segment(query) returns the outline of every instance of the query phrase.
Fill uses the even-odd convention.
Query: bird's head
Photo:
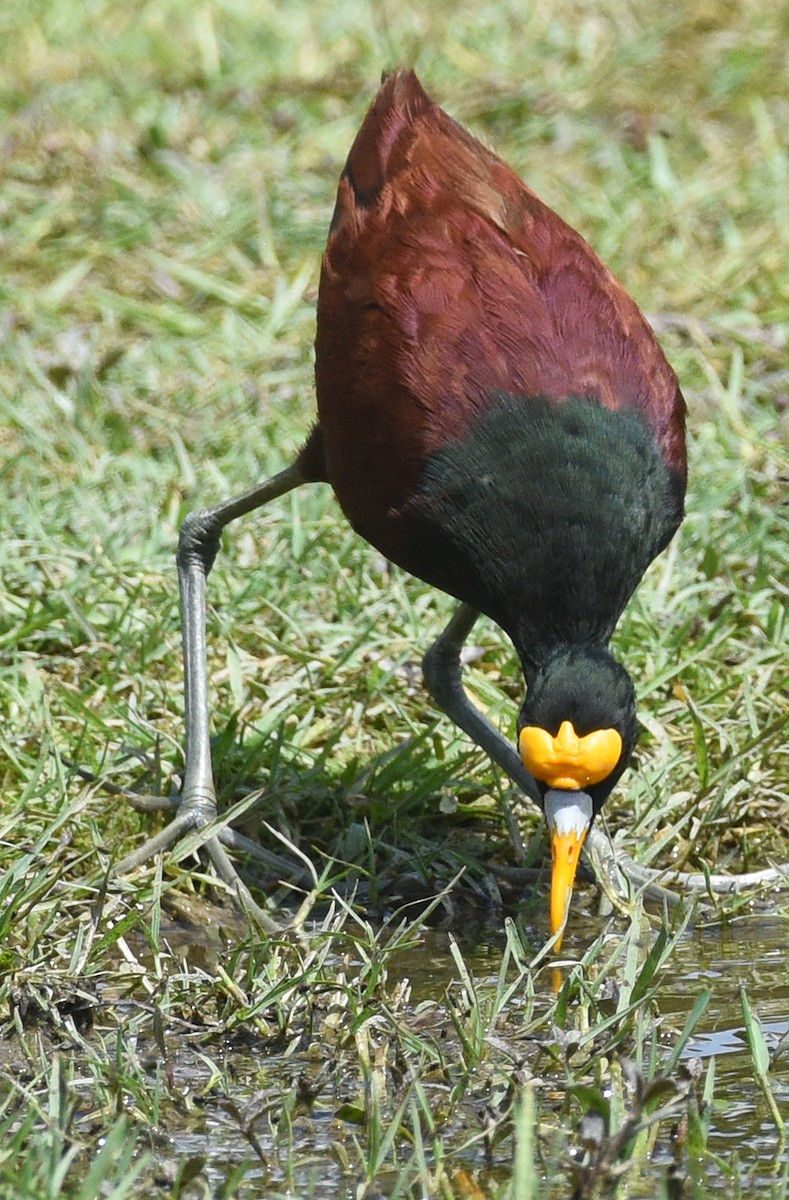
[[[549,653],[529,675],[528,693],[518,718],[518,747],[522,761],[538,785],[552,844],[551,929],[555,935],[563,924],[581,850],[592,821],[627,766],[638,736],[634,687],[626,670],[601,646],[562,646]]]

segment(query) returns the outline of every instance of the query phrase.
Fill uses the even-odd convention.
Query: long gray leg
[[[221,533],[229,523],[306,482],[299,466],[295,463],[252,490],[209,509],[196,510],[187,516],[181,530],[177,554],[177,564],[182,616],[182,631],[185,683],[185,773],[176,815],[167,827],[117,863],[113,874],[125,874],[166,849],[190,831],[205,828],[218,818],[211,758],[206,645],[206,583],[220,544]],[[203,848],[220,876],[236,893],[241,903],[267,928],[274,930],[278,927],[255,903],[231,863],[222,842],[233,845],[236,840],[231,829],[207,836]]]
[[[463,645],[479,615],[478,611],[466,604],[461,604],[455,611],[449,623],[424,656],[422,666],[426,686],[439,707],[481,748],[499,765],[520,790],[539,806],[540,802],[539,790],[533,778],[523,765],[514,745],[503,736],[469,699],[462,684],[460,655]],[[505,804],[504,810],[511,837],[518,852],[522,857],[523,845],[519,829],[509,806]]]

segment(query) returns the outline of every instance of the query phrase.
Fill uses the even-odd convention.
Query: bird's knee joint
[[[196,561],[200,563],[208,574],[220,547],[221,527],[217,526],[210,509],[198,509],[189,513],[184,520],[180,531],[176,558],[179,567],[183,568]]]

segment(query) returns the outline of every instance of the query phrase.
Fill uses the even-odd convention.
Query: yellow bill
[[[585,792],[578,790],[550,790],[545,794],[544,807],[545,816],[551,837],[552,853],[552,871],[550,913],[551,934],[560,934],[554,945],[555,953],[560,949],[564,925],[582,848],[593,816],[592,798]]]

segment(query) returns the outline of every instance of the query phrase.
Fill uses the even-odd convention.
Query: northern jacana
[[[607,648],[617,621],[648,566],[681,524],[686,476],[683,399],[674,373],[637,306],[579,234],[541,201],[504,163],[445,114],[426,94],[413,71],[398,70],[386,78],[352,146],[341,180],[321,272],[316,339],[317,422],[295,463],[243,496],[186,517],[177,556],[182,601],[186,700],[186,765],[178,814],[165,830],[117,866],[121,873],[217,815],[210,754],[205,637],[206,582],[226,524],[304,482],[328,481],[353,527],[390,560],[460,601],[459,609],[424,659],[425,681],[435,701],[542,807],[552,838],[551,930],[562,927],[581,848],[596,814],[629,763],[638,734],[632,679]],[[460,683],[460,648],[480,612],[492,618],[509,636],[522,665],[527,693],[518,718],[517,751],[470,702]],[[222,843],[236,844],[236,835],[227,829],[204,843],[222,878],[241,887]]]

